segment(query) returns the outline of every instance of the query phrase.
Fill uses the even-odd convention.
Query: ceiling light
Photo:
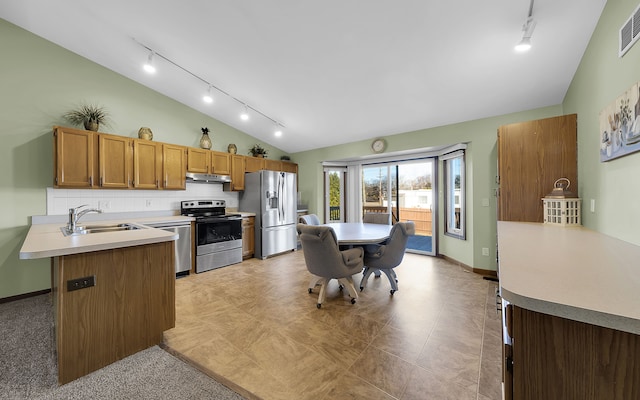
[[[518,52],[523,52],[528,51],[531,47],[531,42],[530,38],[528,38],[524,37],[515,47],[515,50]]]
[[[156,69],[153,61],[154,53],[155,52],[151,51],[148,56],[147,62],[145,63],[143,67],[146,72],[152,74],[156,72]]]
[[[213,98],[211,94],[211,85],[209,85],[207,93],[203,96],[203,101],[206,103],[211,103],[213,102]]]
[[[274,134],[277,138],[278,137],[282,136],[282,129],[281,131],[280,126],[276,121],[275,125],[276,123]]]
[[[536,23],[534,20],[532,15],[534,0],[531,0],[529,10],[526,21],[523,25],[522,29],[523,33],[522,39],[515,47],[516,52],[524,52],[528,51],[531,47],[531,39]]]
[[[248,108],[246,104],[244,104],[243,107],[243,109],[240,115],[240,117],[243,121],[247,121],[249,118]]]

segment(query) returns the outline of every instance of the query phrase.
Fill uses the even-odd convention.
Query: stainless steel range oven
[[[242,217],[238,214],[226,214],[226,202],[222,200],[191,200],[181,202],[181,214],[195,217],[196,263],[195,272],[199,273],[241,262],[242,258]]]

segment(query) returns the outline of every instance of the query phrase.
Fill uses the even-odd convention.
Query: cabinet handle
[[[93,180],[91,175],[89,178],[89,186],[92,187],[93,185]]]
[[[103,177],[100,177],[100,182],[99,186],[102,187],[103,185]]]
[[[156,188],[159,188],[159,180],[156,180]]]

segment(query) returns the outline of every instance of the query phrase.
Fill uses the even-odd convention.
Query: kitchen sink
[[[90,234],[112,232],[116,232],[133,230],[146,229],[146,227],[130,223],[122,223],[118,224],[94,225],[78,226],[72,233],[65,227],[60,228],[62,232],[65,236]]]

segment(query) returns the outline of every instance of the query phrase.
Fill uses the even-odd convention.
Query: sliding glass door
[[[436,164],[435,159],[426,158],[418,160],[372,165],[364,165],[362,171],[362,213],[381,212],[391,214],[392,224],[401,221],[413,221],[416,228],[416,234],[409,239],[407,251],[435,256],[435,218],[434,213],[436,202],[435,172]]]

